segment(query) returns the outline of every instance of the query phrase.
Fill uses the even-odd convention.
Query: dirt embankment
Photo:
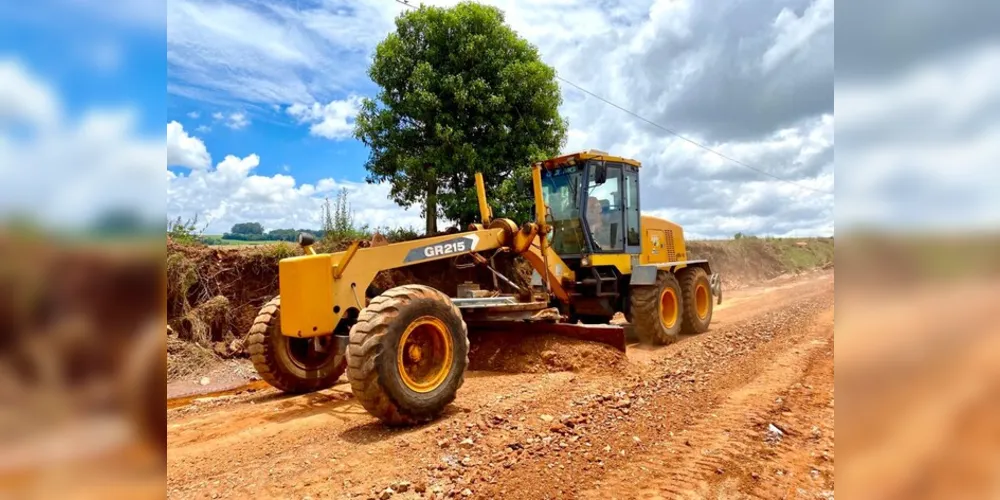
[[[834,238],[769,238],[743,237],[738,239],[726,240],[709,240],[691,241],[687,242],[689,259],[709,259],[713,271],[721,273],[724,290],[745,287],[784,275],[792,275],[815,269],[831,268],[834,264]]]
[[[278,293],[278,260],[303,252],[297,246],[285,243],[228,249],[198,245],[182,245],[167,241],[168,298],[167,309],[171,333],[168,351],[168,374],[170,381],[205,376],[216,360],[242,356],[242,341],[260,308]],[[717,272],[722,272],[724,288],[733,289],[780,276],[832,265],[833,239],[769,239],[744,238],[737,240],[689,241],[691,258],[708,258]],[[592,346],[539,337],[528,339],[520,353],[499,348],[502,342],[482,342],[473,355],[473,369],[516,372],[527,366],[548,371],[578,371],[593,366],[614,366],[614,354],[593,350]],[[397,285],[416,283],[428,285],[454,297],[461,282],[478,282],[483,288],[496,289],[496,283],[505,294],[515,291],[481,266],[463,267],[473,261],[460,259],[428,263],[379,273],[367,293],[371,297]],[[492,260],[495,268],[523,288],[530,282],[531,270],[525,261],[500,253]],[[342,251],[346,243],[318,245],[320,251]]]
[[[201,375],[216,359],[242,356],[242,342],[260,308],[278,293],[278,263],[281,259],[303,253],[298,247],[284,243],[228,249],[201,245],[183,245],[167,241],[167,309],[170,332],[168,350],[168,374],[171,381]],[[370,298],[387,289],[404,284],[416,283],[428,285],[454,296],[460,283],[470,281],[478,283],[485,288],[494,288],[494,278],[488,270],[480,266],[467,268],[456,267],[456,261],[439,261],[378,273],[367,293]],[[493,260],[494,268],[522,287],[529,283],[531,271],[527,264],[508,255],[497,255]],[[318,245],[320,251],[340,251],[344,244]],[[501,282],[501,290],[507,293],[514,291]]]

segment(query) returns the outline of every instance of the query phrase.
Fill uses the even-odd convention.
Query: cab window
[[[624,247],[624,213],[622,209],[622,169],[620,164],[606,163],[607,173],[605,183],[597,184],[595,177],[597,162],[589,167],[586,207],[586,219],[594,247],[594,252],[623,251]]]
[[[640,235],[639,185],[638,182],[638,171],[634,168],[627,168],[624,175],[625,195],[626,230],[627,246],[633,247],[639,247],[641,242]]]

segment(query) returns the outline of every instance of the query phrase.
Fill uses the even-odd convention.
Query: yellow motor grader
[[[346,251],[329,254],[315,252],[311,235],[299,235],[305,255],[282,259],[279,264],[279,295],[262,308],[248,336],[248,351],[261,378],[282,391],[300,393],[332,387],[346,370],[354,395],[369,412],[389,425],[415,424],[433,419],[456,397],[468,364],[468,330],[500,328],[513,334],[544,331],[601,342],[625,351],[625,327],[607,324],[616,312],[622,312],[641,342],[657,345],[672,343],[682,333],[699,333],[708,330],[715,300],[721,303],[721,284],[707,260],[688,260],[682,228],[671,221],[640,215],[639,180],[640,162],[589,149],[531,165],[535,221],[522,224],[492,216],[481,174],[475,177],[481,220],[463,232],[365,248],[355,241]],[[394,287],[369,300],[365,293],[380,271],[465,256],[488,268],[520,293],[500,294],[471,285],[461,285],[455,298],[431,287],[415,284]],[[522,289],[492,268],[482,252],[506,252],[522,256],[534,269],[530,289]]]

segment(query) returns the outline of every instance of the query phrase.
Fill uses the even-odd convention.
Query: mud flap
[[[710,286],[712,294],[717,297],[717,305],[722,304],[722,299],[721,276],[717,273],[713,273],[710,278]]]
[[[657,274],[659,269],[655,266],[651,265],[641,265],[632,267],[632,272],[630,280],[630,285],[634,286],[639,285],[656,285]]]

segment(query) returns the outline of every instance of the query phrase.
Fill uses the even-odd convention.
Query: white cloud
[[[226,122],[226,126],[237,131],[246,127],[250,124],[249,120],[243,112],[234,112],[229,115]]]
[[[60,105],[51,86],[28,73],[27,69],[17,61],[11,60],[0,60],[0,124],[7,122],[25,122],[30,125],[44,129],[55,127],[61,119]]]
[[[1000,44],[960,53],[944,55],[882,78],[847,78],[838,82],[837,107],[846,111],[838,131],[845,146],[837,152],[848,173],[836,187],[840,203],[837,213],[837,223],[848,227],[861,223],[911,228],[955,229],[977,228],[995,230],[1000,220],[1000,172],[995,164],[1000,155],[1000,129],[992,112],[1000,105],[1000,76],[995,69],[1000,62]]]
[[[129,26],[136,26],[158,31],[162,33],[164,26],[163,3],[159,0],[62,0],[58,2],[60,6],[80,9],[73,14],[81,13],[87,15],[96,14],[100,17]]]
[[[196,111],[192,111],[186,114],[189,118],[197,120],[200,116],[200,112]]]
[[[110,209],[129,209],[150,217],[162,217],[164,209],[163,201],[164,137],[143,137],[137,130],[136,112],[130,108],[116,109],[91,108],[75,119],[66,116],[60,97],[41,79],[20,63],[0,60],[0,212],[18,211],[32,214],[47,223],[62,226],[77,226],[91,222],[93,218]],[[6,131],[19,129],[30,133],[6,135]],[[1,125],[14,125],[11,130]]]
[[[314,103],[310,106],[298,103],[290,106],[286,110],[288,114],[297,119],[299,123],[310,123],[310,135],[322,137],[335,140],[349,138],[353,134],[354,120],[360,105],[361,97],[353,95],[344,100],[337,100],[331,101],[325,105]]]
[[[184,129],[182,124],[172,120],[167,126],[167,166],[181,166],[197,170],[208,169],[211,165],[211,158],[203,141],[199,138],[190,136]]]
[[[228,155],[212,169],[192,171],[189,175],[168,175],[168,214],[173,217],[198,215],[200,221],[208,222],[207,234],[218,234],[229,231],[233,224],[251,221],[259,222],[268,229],[288,228],[303,229],[320,227],[320,210],[324,197],[333,198],[342,187],[349,191],[348,199],[358,224],[395,227],[408,226],[419,228],[423,226],[419,212],[403,210],[389,200],[389,186],[335,180],[330,178],[320,180],[316,185],[300,184],[290,175],[280,174],[265,176],[253,174],[262,161],[258,155],[252,154],[242,158]]]
[[[228,115],[222,112],[214,112],[211,116],[214,121],[223,121],[225,126],[234,130],[239,130],[245,128],[251,123],[245,112],[239,111],[241,112],[233,112],[228,114]]]
[[[356,86],[365,80],[365,63],[378,40],[391,28],[394,14],[406,7],[381,0],[366,0],[345,4],[338,2],[308,3],[297,9],[276,2],[264,3],[223,2],[207,0],[173,0],[167,4],[167,60],[172,82],[170,93],[198,99],[223,98],[234,102],[243,101],[279,104],[325,101],[334,93]]]
[[[785,7],[774,20],[774,26],[776,34],[774,43],[763,55],[762,62],[765,72],[773,69],[785,59],[792,56],[802,48],[808,45],[809,40],[825,27],[832,25],[834,21],[834,0],[817,0],[814,4],[810,5],[800,17],[791,10]]]
[[[196,127],[195,131],[199,133],[204,134],[211,132],[211,127],[203,124]]]
[[[782,235],[833,234],[833,19],[828,0],[781,2],[761,0],[752,3],[657,0],[630,3],[628,8],[608,9],[599,2],[561,0],[557,2],[491,2],[506,10],[508,23],[537,46],[544,60],[555,67],[562,77],[707,146],[757,168],[808,187],[832,193],[824,194],[783,183],[721,158],[651,126],[562,82],[564,102],[561,111],[570,124],[565,151],[596,148],[642,161],[642,211],[680,222],[692,238],[730,236],[736,232]],[[566,25],[587,25],[587,30],[563,30]],[[796,94],[798,100],[779,97]]]

